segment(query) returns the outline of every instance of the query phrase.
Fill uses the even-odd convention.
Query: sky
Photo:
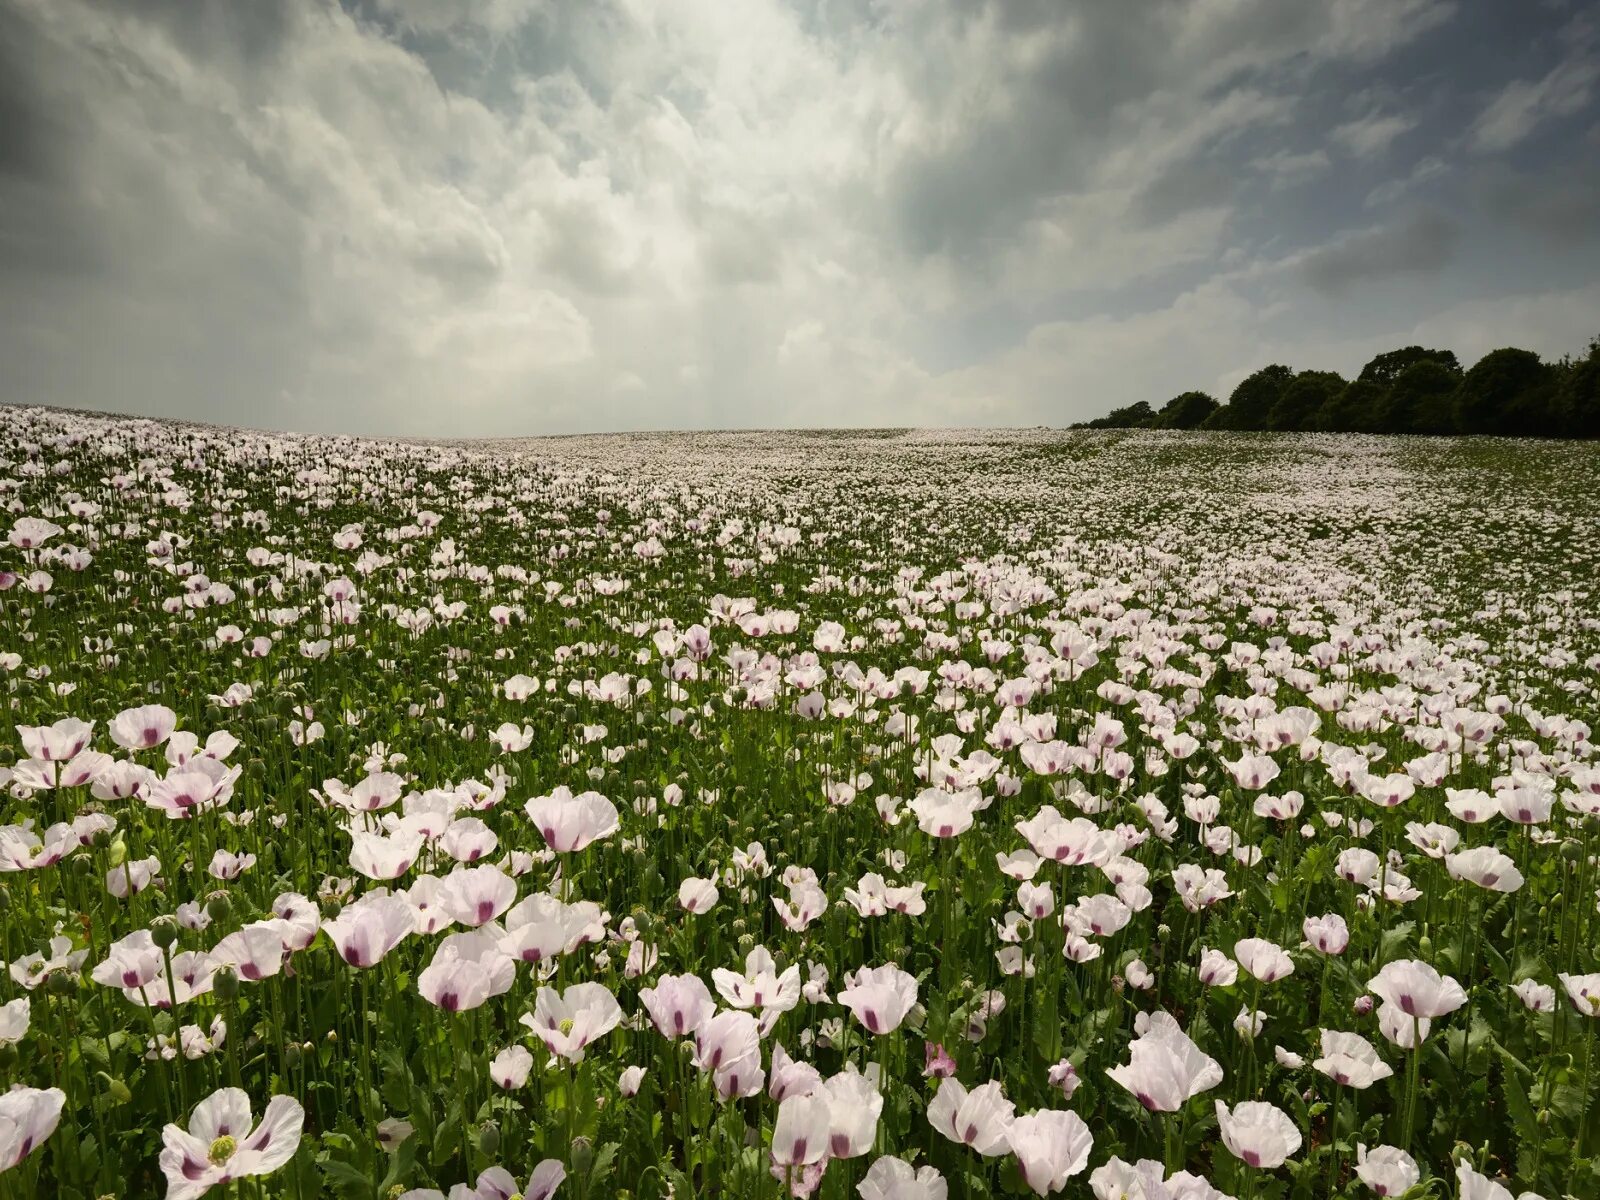
[[[1418,342],[1455,350],[1465,363],[1500,345],[1577,354],[1600,329],[1600,19],[1572,0],[346,0],[0,0],[0,399],[314,432],[457,437],[696,428],[1062,425],[1198,387],[1221,397],[1252,369],[1273,361],[1353,375],[1374,352]]]

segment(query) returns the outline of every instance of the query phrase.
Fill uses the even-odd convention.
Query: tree
[[[1455,431],[1454,395],[1462,380],[1462,372],[1436,359],[1417,359],[1398,373],[1389,387],[1378,409],[1377,431],[1391,433],[1447,434]]]
[[[1364,366],[1358,377],[1360,381],[1373,383],[1383,387],[1389,386],[1407,368],[1419,362],[1431,361],[1439,363],[1459,375],[1461,371],[1460,365],[1453,351],[1429,349],[1414,345],[1377,355]]]
[[[1299,373],[1283,391],[1266,416],[1265,427],[1272,430],[1297,431],[1314,428],[1314,418],[1328,401],[1342,392],[1346,386],[1344,378],[1333,372],[1307,370]]]
[[[1336,395],[1326,400],[1314,419],[1313,428],[1333,432],[1368,432],[1377,430],[1379,407],[1386,395],[1385,388],[1369,381],[1358,379],[1349,383]]]
[[[1236,386],[1229,399],[1225,417],[1222,413],[1212,414],[1219,424],[1214,425],[1209,420],[1206,426],[1244,430],[1257,430],[1265,428],[1268,415],[1295,377],[1293,370],[1286,365],[1274,364],[1257,370]]]
[[[1552,370],[1535,352],[1514,348],[1501,348],[1484,355],[1463,377],[1453,399],[1457,426],[1461,433],[1484,434],[1521,433],[1514,423],[1520,410],[1525,416],[1530,400],[1524,397],[1550,382]]]
[[[1088,427],[1100,429],[1143,428],[1151,427],[1155,422],[1156,414],[1147,401],[1139,401],[1133,404],[1112,410],[1107,416],[1089,422]]]
[[[1157,414],[1156,426],[1162,428],[1190,430],[1199,428],[1206,419],[1219,408],[1218,402],[1204,391],[1188,391],[1168,401]]]
[[[1563,434],[1567,436],[1589,438],[1600,437],[1600,335],[1589,342],[1586,356],[1572,363],[1561,384],[1559,396],[1559,411]]]

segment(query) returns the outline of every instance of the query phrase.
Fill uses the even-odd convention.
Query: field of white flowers
[[[1058,1194],[1112,1200],[1423,1195],[1478,1200],[1599,1196],[1600,762],[1590,740],[1600,694],[1600,453],[1583,445],[1317,436],[1006,433],[672,435],[441,445],[275,435],[0,408],[0,681],[10,713],[0,756],[0,1197],[651,1198],[797,1196],[904,1200]]]

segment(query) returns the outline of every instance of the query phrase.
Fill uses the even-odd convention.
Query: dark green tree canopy
[[[1181,394],[1166,403],[1157,415],[1157,425],[1162,428],[1193,429],[1199,428],[1208,417],[1219,408],[1218,402],[1207,393],[1200,391],[1190,391]]]
[[[1277,363],[1255,371],[1235,388],[1228,401],[1230,427],[1238,429],[1260,429],[1265,427],[1267,416],[1296,376],[1292,368]]]
[[[1285,431],[1300,431],[1314,428],[1317,414],[1330,400],[1340,394],[1346,386],[1345,380],[1335,372],[1307,370],[1296,375],[1267,414],[1265,427],[1272,430]]]
[[[1336,372],[1313,370],[1295,371],[1281,363],[1263,367],[1239,382],[1224,405],[1202,391],[1183,392],[1155,411],[1143,400],[1086,423],[1090,428],[1137,428],[1357,432],[1432,435],[1460,434],[1600,438],[1600,337],[1594,338],[1582,358],[1546,362],[1535,352],[1509,346],[1489,352],[1464,373],[1454,352],[1413,345],[1377,355],[1348,383]]]
[[[1461,368],[1455,354],[1448,350],[1436,350],[1414,345],[1377,355],[1364,366],[1358,377],[1362,381],[1388,386],[1407,368],[1419,362],[1437,362],[1459,375]]]
[[[1466,373],[1456,391],[1454,407],[1456,427],[1460,432],[1497,434],[1517,431],[1514,424],[1514,403],[1525,393],[1531,392],[1548,383],[1552,368],[1543,362],[1535,352],[1516,348],[1501,348],[1488,353]]]

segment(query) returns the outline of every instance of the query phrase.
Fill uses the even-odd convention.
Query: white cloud
[[[1468,135],[1473,148],[1479,152],[1496,153],[1509,149],[1528,137],[1538,126],[1550,120],[1578,113],[1588,104],[1600,75],[1600,60],[1595,26],[1581,19],[1569,25],[1566,35],[1568,50],[1566,57],[1538,80],[1515,80],[1506,85],[1479,114]]]
[[[1361,158],[1372,157],[1385,151],[1395,139],[1417,126],[1417,119],[1411,116],[1389,113],[1373,112],[1361,118],[1340,125],[1331,132],[1330,137],[1349,153]]]

